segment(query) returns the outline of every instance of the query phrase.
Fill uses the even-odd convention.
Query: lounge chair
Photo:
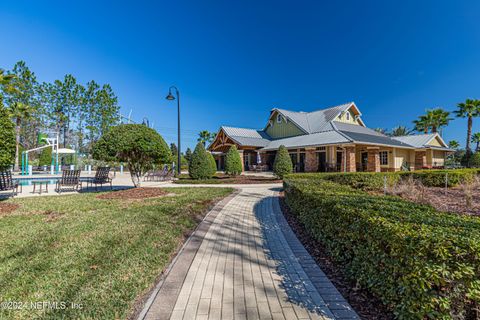
[[[21,193],[22,191],[22,186],[17,179],[13,179],[12,176],[12,172],[10,171],[3,171],[1,172],[0,173],[0,191],[12,191],[12,196],[14,196],[18,194],[18,193],[19,188]]]
[[[110,184],[111,190],[113,190],[112,181],[113,180],[109,177],[110,167],[99,167],[96,172],[95,177],[87,179],[86,181],[87,183],[87,187],[95,185],[95,189],[97,190],[99,184],[102,187],[103,184]]]
[[[72,191],[77,191],[82,189],[82,184],[80,180],[80,174],[81,170],[63,170],[62,172],[62,176],[58,181],[57,179],[55,191],[59,192],[60,194],[63,188],[68,189],[72,189]]]
[[[144,178],[144,181],[161,181],[165,179],[165,178],[168,174],[169,173],[168,166],[163,166],[165,167],[161,170],[154,170],[147,172],[147,173]]]

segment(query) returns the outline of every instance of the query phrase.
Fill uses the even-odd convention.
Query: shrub
[[[242,170],[242,160],[236,146],[234,145],[230,147],[230,148],[226,155],[225,160],[225,173],[229,175],[237,175],[241,174]]]
[[[217,166],[214,156],[210,153],[208,153],[209,159],[211,166],[211,175],[214,176],[216,174],[217,170]]]
[[[341,173],[313,173],[297,174],[294,176],[316,179],[332,181],[337,183],[366,191],[378,191],[383,189],[386,181],[389,188],[401,180],[404,181],[411,178],[427,187],[444,187],[446,178],[448,179],[448,186],[452,187],[460,185],[461,183],[470,182],[480,173],[479,169],[452,169],[450,170],[423,170],[404,172],[389,172],[385,173],[365,172]]]
[[[96,142],[92,149],[93,158],[97,160],[125,162],[130,172],[132,181],[135,187],[140,186],[140,181],[142,176],[155,165],[166,163],[171,159],[171,154],[170,150],[162,137],[153,129],[141,124],[123,124],[113,127]]]
[[[480,151],[478,151],[472,155],[470,161],[470,163],[471,167],[478,168],[480,168]]]
[[[42,166],[50,166],[52,163],[52,147],[48,147],[43,149],[42,150],[39,157],[39,165]]]
[[[466,314],[472,314],[480,301],[480,281],[478,277],[480,270],[480,221],[476,218],[460,216],[438,212],[429,206],[412,203],[396,197],[374,195],[316,177],[290,175],[284,179],[286,202],[293,214],[297,216],[309,233],[326,247],[329,254],[344,269],[346,276],[381,299],[384,304],[390,307],[398,319],[438,319],[465,318]]]
[[[200,141],[196,146],[195,150],[192,154],[189,169],[189,176],[193,179],[207,179],[212,177],[212,164],[209,155],[205,149],[204,145]]]
[[[281,179],[286,175],[293,172],[293,166],[292,161],[288,152],[288,151],[285,146],[281,145],[277,151],[273,167],[273,171],[275,175]]]
[[[8,111],[3,106],[3,105],[0,99],[0,170],[4,170],[10,167],[14,163],[15,155],[15,150],[16,146],[15,137],[14,125],[10,118]]]

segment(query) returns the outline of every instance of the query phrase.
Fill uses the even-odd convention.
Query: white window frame
[[[282,115],[281,114],[277,114],[276,122],[279,123],[283,122],[282,121]]]
[[[389,163],[388,158],[389,158],[388,155],[388,151],[380,151],[379,154],[380,161],[380,165],[387,166],[388,166],[388,161]]]

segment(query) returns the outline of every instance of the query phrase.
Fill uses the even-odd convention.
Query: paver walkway
[[[360,319],[320,269],[298,240],[281,213],[275,191],[263,186],[255,186],[249,188],[245,188],[216,213],[216,217],[204,235],[197,252],[193,254],[190,266],[178,265],[178,258],[167,278],[176,276],[177,282],[165,282],[164,294],[156,294],[141,316],[144,319],[332,319]]]

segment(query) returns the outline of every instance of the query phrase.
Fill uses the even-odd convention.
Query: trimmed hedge
[[[390,186],[400,181],[411,177],[415,180],[420,181],[424,186],[431,187],[444,187],[446,176],[448,179],[448,186],[453,187],[457,186],[461,183],[473,180],[475,176],[480,174],[480,169],[454,169],[450,170],[422,170],[407,172],[388,172],[384,173],[364,172],[340,173],[312,173],[298,174],[294,175],[300,179],[300,177],[326,180],[366,191],[382,190],[386,179],[387,184]]]
[[[281,145],[278,150],[276,154],[273,166],[273,171],[276,176],[282,180],[284,176],[293,172],[293,165],[292,160],[285,146]]]
[[[284,180],[286,203],[313,237],[324,244],[332,258],[342,266],[346,275],[360,286],[369,290],[394,312],[398,319],[444,319],[473,317],[475,307],[480,306],[480,219],[438,212],[430,206],[412,203],[396,197],[378,196],[321,178],[317,175],[289,175]]]
[[[203,144],[199,142],[196,147],[191,157],[189,168],[189,176],[193,179],[198,179],[198,180],[211,178],[213,175],[213,165],[209,154],[206,150]]]
[[[237,147],[235,145],[231,146],[225,157],[225,172],[226,174],[235,176],[236,175],[240,175],[242,172],[242,160],[238,151]]]

